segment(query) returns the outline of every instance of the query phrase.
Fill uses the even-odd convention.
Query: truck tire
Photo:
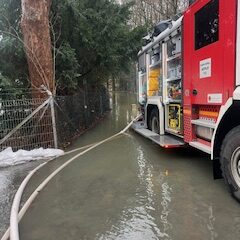
[[[150,130],[158,134],[159,134],[160,130],[159,132],[159,113],[158,109],[154,108],[151,112],[150,116],[149,127]]]
[[[222,172],[224,177],[225,181],[229,187],[229,189],[234,198],[240,201],[240,126],[233,128],[226,136],[224,140],[221,148],[220,159]]]

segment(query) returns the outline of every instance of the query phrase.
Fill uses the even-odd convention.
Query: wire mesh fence
[[[102,88],[92,91],[82,91],[77,94],[69,96],[60,96],[56,97],[56,104],[55,111],[56,109],[57,128],[58,142],[60,146],[66,145],[81,134],[95,123],[101,118],[102,118],[105,112],[109,110],[109,96],[107,92],[104,88]]]
[[[8,147],[12,147],[13,150],[24,149],[28,150],[36,148],[41,147],[47,148],[53,145],[53,134],[52,121],[49,107],[49,103],[38,112],[34,115],[24,124],[18,128],[19,124],[23,122],[33,111],[43,103],[47,99],[15,99],[13,100],[1,100],[0,107],[0,139],[2,140],[7,135],[12,132],[12,134],[4,141],[0,145],[0,151]]]
[[[12,147],[13,150],[23,149],[30,150],[35,148],[44,147],[42,148],[54,147],[53,120],[51,114],[50,102],[47,102],[49,98],[47,95],[42,98],[31,98],[31,93],[30,91],[22,93],[14,91],[7,91],[9,92],[0,93],[0,151],[8,147]],[[58,142],[58,146],[64,146],[82,133],[86,129],[96,122],[109,108],[109,99],[107,91],[103,88],[100,88],[93,91],[82,91],[77,94],[69,96],[58,96],[54,98],[55,104],[56,127]],[[35,110],[41,107],[37,112]]]

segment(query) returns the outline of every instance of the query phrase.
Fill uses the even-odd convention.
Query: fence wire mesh
[[[17,126],[37,109],[49,97],[39,98],[31,98],[31,91],[26,91],[20,94],[15,91],[8,91],[0,94],[0,151],[10,146],[15,151],[21,149],[30,150],[35,148],[44,147],[42,148],[54,147],[53,125],[51,115],[50,103],[47,104],[24,124],[19,128],[16,129]],[[92,91],[82,91],[77,94],[69,96],[59,96],[55,97],[55,109],[58,144],[61,147],[66,145],[82,133],[99,119],[109,108],[109,99],[107,91],[103,87]],[[12,134],[2,144],[1,142],[12,130],[16,131]]]
[[[2,139],[8,134],[15,129],[14,133],[0,145],[0,151],[8,147],[12,147],[13,150],[23,149],[28,150],[41,147],[47,148],[53,146],[53,132],[51,115],[50,111],[49,104],[44,107],[37,113],[33,117],[19,128],[15,128],[25,119],[38,107],[47,99],[30,99],[26,98],[24,99],[9,99],[1,100],[0,107],[0,139]]]
[[[56,97],[56,105],[55,109],[56,113],[57,127],[58,142],[60,146],[65,146],[70,143],[73,139],[77,137],[103,117],[104,113],[109,110],[109,96],[105,88],[95,89],[97,90],[86,91],[82,91],[77,94],[69,96],[60,96]]]

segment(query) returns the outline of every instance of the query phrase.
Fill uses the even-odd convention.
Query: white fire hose
[[[123,134],[130,128],[134,121],[137,121],[141,116],[141,115],[137,117],[126,126],[123,130],[116,134],[108,138],[94,144],[89,145],[79,148],[73,150],[65,153],[66,154],[68,154],[85,149],[84,151],[79,153],[70,159],[59,167],[44,180],[36,189],[31,195],[25,203],[20,211],[21,212],[18,212],[23,192],[27,184],[33,175],[41,168],[48,163],[46,162],[40,165],[28,174],[21,184],[14,198],[11,210],[10,221],[10,227],[5,233],[1,239],[2,240],[6,240],[10,238],[12,240],[19,240],[19,231],[18,224],[34,200],[38,195],[46,186],[52,178],[56,175],[68,165],[79,157],[83,155],[104,143],[105,143]]]

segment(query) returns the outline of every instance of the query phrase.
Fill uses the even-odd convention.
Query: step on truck
[[[240,200],[240,0],[197,0],[190,2],[189,6],[183,15],[175,21],[172,20],[161,22],[155,27],[155,34],[145,37],[145,43],[138,55],[138,99],[142,108],[143,116],[142,120],[134,123],[133,127],[135,131],[165,148],[181,147],[187,144],[210,155],[213,162],[214,177],[223,176],[232,194],[236,199]]]

